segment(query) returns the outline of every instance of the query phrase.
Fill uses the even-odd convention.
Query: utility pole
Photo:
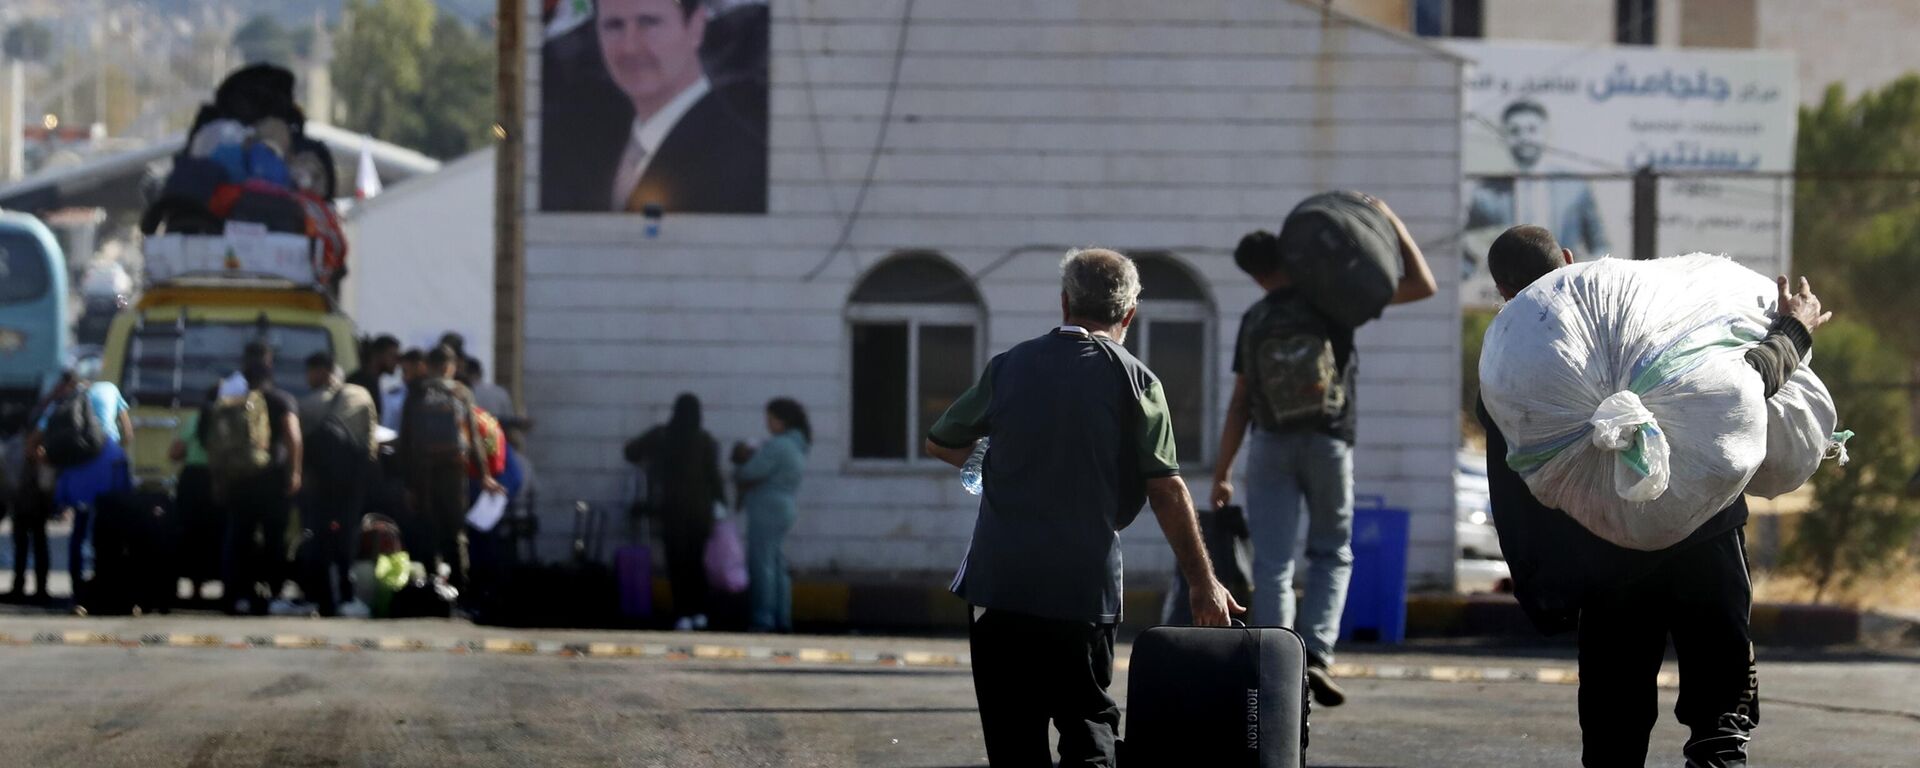
[[[1633,175],[1633,243],[1632,258],[1636,260],[1648,260],[1657,258],[1658,198],[1658,177],[1651,166],[1644,166]]]
[[[525,66],[526,56],[523,38],[526,21],[525,0],[498,0],[496,104],[495,235],[495,325],[495,381],[513,394],[515,402],[524,406],[523,310],[524,300],[524,194]]]

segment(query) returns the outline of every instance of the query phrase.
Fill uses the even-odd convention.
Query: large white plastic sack
[[[1746,488],[1746,493],[1772,499],[1792,492],[1804,485],[1818,469],[1823,459],[1837,448],[1833,438],[1837,425],[1837,409],[1830,393],[1812,368],[1810,354],[1789,380],[1767,403],[1767,454]],[[1652,262],[1691,275],[1702,289],[1714,292],[1728,302],[1729,311],[1738,312],[1741,320],[1755,332],[1764,332],[1777,308],[1778,290],[1773,280],[1722,256],[1699,253]]]
[[[1700,300],[1712,292],[1682,264],[1605,259],[1563,268],[1545,276],[1506,305],[1487,331],[1479,368],[1485,406],[1509,443],[1508,463],[1522,475],[1539,502],[1564,511],[1601,538],[1629,549],[1655,550],[1676,544],[1741,494],[1767,454],[1767,411],[1758,374],[1744,361],[1744,352],[1765,328],[1724,301]]]

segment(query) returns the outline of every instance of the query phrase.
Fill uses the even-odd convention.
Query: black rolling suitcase
[[[1304,765],[1309,713],[1305,647],[1299,635],[1288,629],[1235,627],[1158,627],[1147,630],[1133,644],[1128,681],[1125,737],[1120,754],[1124,768],[1181,768],[1192,765],[1213,768],[1298,768]]]
[[[177,520],[171,498],[163,494],[140,492],[101,493],[96,502],[97,516],[94,525],[95,573],[82,592],[82,605],[92,614],[127,614],[137,607],[147,612],[170,612],[178,590],[178,574],[173,554],[177,546]]]

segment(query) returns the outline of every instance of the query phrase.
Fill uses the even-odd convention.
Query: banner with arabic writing
[[[1580,259],[1633,256],[1633,191],[1626,175],[1645,167],[1671,174],[1660,181],[1656,254],[1669,255],[1698,251],[1728,254],[1764,274],[1785,270],[1791,241],[1792,181],[1780,176],[1793,170],[1797,125],[1797,72],[1791,53],[1462,41],[1448,46],[1469,60],[1464,87],[1463,173],[1467,176],[1463,298],[1468,306],[1491,306],[1500,299],[1483,266],[1488,245],[1504,230],[1519,223],[1545,226]]]

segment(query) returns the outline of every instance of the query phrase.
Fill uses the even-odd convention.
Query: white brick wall
[[[1414,578],[1444,582],[1451,573],[1453,453],[1457,444],[1458,331],[1456,248],[1440,247],[1459,227],[1459,65],[1423,44],[1286,1],[1014,0],[920,3],[912,21],[888,141],[848,250],[811,281],[803,279],[835,242],[869,160],[899,32],[900,4],[889,0],[774,0],[770,213],[764,216],[668,216],[659,239],[645,240],[639,217],[528,213],[527,401],[538,426],[533,445],[556,536],[565,534],[562,499],[617,499],[625,482],[619,444],[662,418],[677,392],[696,391],[706,403],[708,428],[724,442],[761,433],[760,407],[772,396],[793,396],[809,406],[819,435],[788,553],[802,571],[907,572],[943,579],[963,556],[974,508],[945,466],[879,467],[848,462],[849,380],[844,303],[859,274],[896,249],[936,250],[970,274],[1031,245],[977,282],[987,310],[985,345],[991,355],[1057,323],[1057,259],[1066,245],[1170,250],[1206,281],[1217,310],[1214,360],[1226,366],[1239,313],[1259,295],[1225,255],[1249,228],[1273,227],[1303,195],[1335,187],[1360,187],[1389,199],[1429,249],[1441,296],[1399,309],[1363,331],[1359,489],[1414,509]],[[1127,556],[1137,585],[1162,577],[1172,560],[1149,516],[1127,533]],[[530,49],[529,198],[538,201],[538,50]],[[1232,380],[1222,369],[1210,419],[1217,420]]]

